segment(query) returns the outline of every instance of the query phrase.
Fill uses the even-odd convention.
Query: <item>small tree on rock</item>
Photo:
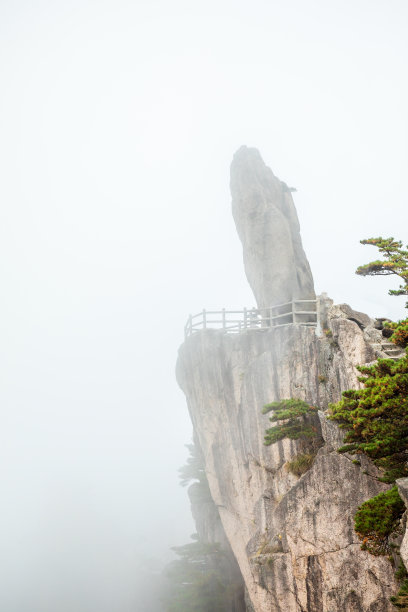
[[[361,243],[376,246],[385,259],[380,260],[376,260],[357,268],[356,274],[365,276],[370,275],[396,275],[404,282],[395,290],[389,290],[389,295],[408,295],[408,251],[402,249],[402,241],[395,241],[393,237],[384,239],[381,237],[376,238],[371,238],[360,241]],[[397,322],[385,323],[385,326],[389,328],[394,332],[391,337],[391,341],[398,346],[403,347],[408,346],[408,318]],[[405,306],[408,308],[408,301]]]
[[[395,290],[389,290],[389,295],[408,295],[408,250],[402,250],[402,241],[396,241],[393,237],[387,238],[378,237],[361,240],[361,244],[368,245],[372,245],[377,247],[385,259],[380,260],[376,260],[364,265],[357,267],[356,274],[364,276],[371,275],[371,276],[380,275],[397,275],[402,279],[403,283]],[[407,301],[406,307],[408,307]]]
[[[284,438],[297,439],[309,439],[316,436],[316,428],[306,423],[305,420],[306,415],[313,413],[315,414],[317,409],[304,401],[299,399],[283,399],[285,400],[276,401],[265,405],[262,410],[263,415],[273,411],[273,416],[269,418],[271,422],[283,421],[282,422],[266,430],[265,435],[265,445],[270,445]]]

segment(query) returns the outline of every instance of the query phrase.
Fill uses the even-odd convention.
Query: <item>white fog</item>
[[[382,235],[408,241],[406,171],[408,159],[407,4],[402,0],[313,1],[277,0],[189,2],[185,0],[19,1],[3,0],[0,5],[1,315],[1,380],[0,477],[2,496],[0,531],[0,610],[7,612],[158,612],[155,576],[172,556],[170,547],[184,544],[195,530],[186,493],[179,483],[178,468],[185,462],[192,431],[185,399],[176,382],[174,369],[187,315],[208,308],[253,306],[254,300],[244,274],[241,248],[231,215],[228,171],[232,156],[242,144],[256,147],[276,175],[294,188],[303,242],[314,276],[316,290],[373,316],[402,318],[404,298],[387,296],[391,280],[356,277],[355,267],[372,259],[375,252],[359,244],[360,239]]]

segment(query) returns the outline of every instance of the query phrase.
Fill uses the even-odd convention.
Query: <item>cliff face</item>
[[[397,589],[391,564],[385,557],[375,557],[362,550],[354,529],[354,513],[362,502],[389,487],[377,481],[378,473],[365,457],[359,455],[360,465],[354,463],[355,457],[336,453],[342,442],[341,431],[323,414],[329,401],[338,401],[343,390],[359,387],[356,366],[386,355],[388,347],[371,319],[345,305],[335,306],[324,295],[318,300],[319,328],[294,324],[229,334],[219,330],[203,330],[188,337],[180,348],[177,366],[177,379],[186,396],[195,434],[202,450],[212,499],[245,583],[248,612],[392,612],[389,598]],[[302,248],[293,202],[280,182],[263,163],[258,153],[241,152],[233,163],[232,188],[238,230],[243,241],[247,273],[260,307],[296,297],[305,299],[315,295],[310,270]],[[264,446],[264,432],[270,425],[268,416],[261,413],[263,404],[290,397],[302,399],[321,409],[315,423],[320,446],[311,468],[301,476],[293,475],[287,464],[304,451],[299,441],[285,439],[268,447]],[[283,224],[284,241],[271,245],[272,231],[279,235],[279,224]],[[287,253],[281,251],[286,243]]]
[[[213,500],[218,509],[225,532],[241,570],[253,609],[257,612],[277,611],[282,612],[381,612],[393,610],[388,598],[396,591],[392,566],[386,558],[373,556],[362,550],[353,528],[353,518],[359,504],[386,488],[374,478],[377,470],[360,456],[361,467],[353,463],[351,457],[335,452],[341,444],[341,435],[337,427],[320,414],[324,445],[319,451],[311,469],[300,478],[289,472],[286,466],[299,452],[298,442],[285,439],[269,447],[263,445],[264,432],[269,424],[268,417],[260,412],[265,403],[282,398],[297,397],[325,409],[329,400],[338,400],[342,390],[358,386],[355,365],[373,360],[373,340],[380,339],[372,326],[362,329],[337,306],[329,310],[327,324],[333,335],[330,339],[316,336],[314,329],[298,326],[287,326],[260,333],[255,331],[234,335],[208,330],[188,338],[180,349],[177,371],[178,381],[186,396],[194,428],[204,454],[207,475]]]

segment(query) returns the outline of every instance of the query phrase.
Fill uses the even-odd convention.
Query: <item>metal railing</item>
[[[227,333],[239,333],[250,330],[261,331],[266,331],[273,327],[280,327],[288,325],[300,325],[317,327],[318,323],[317,300],[296,300],[264,309],[246,308],[242,310],[230,311],[223,309],[219,311],[210,311],[204,310],[196,315],[190,315],[185,326],[184,331],[186,337],[203,330],[212,329],[220,329]]]

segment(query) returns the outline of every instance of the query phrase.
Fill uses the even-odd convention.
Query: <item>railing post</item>
[[[201,329],[205,330],[208,329],[208,322],[211,328],[216,328],[221,323],[224,332],[241,332],[250,328],[268,328],[290,324],[290,317],[292,317],[292,325],[304,325],[315,326],[317,334],[321,333],[322,320],[324,317],[324,305],[318,300],[298,300],[292,299],[290,302],[276,306],[270,306],[266,308],[259,309],[243,307],[243,311],[233,311],[229,312],[224,308],[220,311],[207,311],[203,309],[201,315],[201,322],[199,318],[200,312],[194,316],[190,314],[184,328],[184,333],[185,339]],[[228,320],[227,315],[237,315],[238,318]],[[213,315],[220,315],[221,313],[222,319],[211,317]],[[279,314],[274,314],[276,309],[284,311]],[[193,318],[197,321],[193,324]],[[208,319],[208,314],[210,314],[210,319]]]
[[[316,335],[319,336],[322,334],[321,321],[321,304],[320,299],[316,299],[316,305],[315,303],[316,309]]]

